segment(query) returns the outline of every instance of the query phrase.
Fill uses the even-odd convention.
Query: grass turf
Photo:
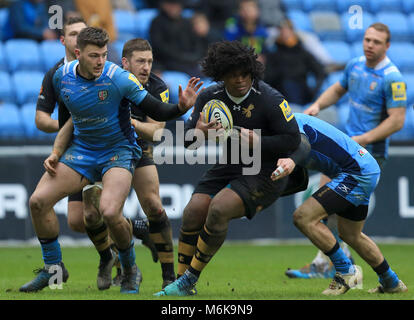
[[[347,294],[337,297],[326,297],[320,294],[329,285],[330,279],[289,279],[283,274],[287,267],[298,268],[311,261],[316,253],[316,249],[310,245],[257,245],[245,243],[233,243],[224,245],[205,269],[197,285],[198,295],[191,297],[153,297],[154,293],[160,290],[162,281],[160,264],[153,263],[149,251],[140,245],[135,245],[137,262],[143,274],[143,281],[138,295],[130,295],[120,294],[119,287],[112,287],[108,290],[99,291],[96,286],[96,278],[98,262],[98,255],[92,247],[62,247],[63,260],[70,274],[68,282],[63,285],[63,290],[46,288],[38,293],[20,293],[18,290],[21,285],[31,280],[34,276],[32,270],[42,265],[40,247],[0,247],[0,300],[7,300],[164,300],[314,300],[414,300],[414,274],[411,269],[414,258],[414,244],[382,244],[380,248],[392,268],[410,289],[406,294],[392,295],[369,294],[367,290],[378,285],[377,275],[361,258],[354,253],[355,262],[363,267],[364,275],[364,283],[363,290],[350,290]]]

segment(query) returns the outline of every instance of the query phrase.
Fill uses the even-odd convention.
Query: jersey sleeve
[[[349,73],[352,67],[359,58],[354,58],[347,63],[345,67],[341,77],[339,80],[340,85],[345,89],[348,90],[348,85]]]
[[[407,108],[407,101],[406,84],[400,72],[392,72],[387,74],[385,78],[384,84],[385,88],[384,89],[387,109],[390,108],[403,107]]]
[[[36,110],[44,111],[50,114],[54,111],[56,103],[57,102],[53,85],[53,76],[56,70],[51,68],[45,75],[43,79],[36,105]]]
[[[138,106],[146,96],[148,92],[144,88],[135,76],[131,73],[120,68],[117,68],[113,77],[113,81],[117,86],[120,91],[121,95],[127,99],[134,104]]]

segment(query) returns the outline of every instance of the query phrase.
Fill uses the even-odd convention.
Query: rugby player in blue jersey
[[[398,293],[407,291],[407,287],[390,267],[376,244],[366,235],[362,231],[368,211],[369,198],[375,189],[380,177],[380,168],[376,160],[367,150],[345,134],[333,126],[317,118],[299,113],[295,115],[302,138],[301,148],[311,148],[306,160],[299,161],[295,160],[295,152],[288,158],[279,159],[277,163],[278,167],[272,175],[272,180],[277,180],[291,173],[297,164],[310,170],[314,170],[323,173],[332,180],[319,189],[294,212],[293,219],[295,226],[305,235],[329,258],[335,267],[336,273],[329,287],[322,293],[326,295],[337,295],[346,293],[350,288],[362,288],[362,270],[349,259],[339,245],[338,241],[325,224],[320,221],[333,213],[337,215],[339,237],[352,247],[373,269],[378,274],[380,285],[376,288],[368,291],[372,293]]]
[[[350,111],[346,126],[346,132],[350,137],[368,150],[374,157],[382,169],[388,156],[389,137],[403,127],[405,119],[406,101],[406,85],[402,76],[398,69],[390,60],[386,54],[390,44],[390,32],[387,26],[381,23],[374,23],[366,30],[363,41],[364,56],[352,59],[347,65],[341,79],[326,90],[304,113],[315,116],[322,110],[338,102],[343,95],[348,92]],[[311,263],[300,269],[288,269],[285,274],[292,278],[307,278],[332,277],[335,271],[327,258],[320,251]],[[333,232],[337,235],[335,216],[328,218],[327,224]],[[320,184],[323,185],[330,180],[326,176],[322,176]],[[345,245],[345,249],[350,254]]]
[[[56,174],[52,176],[47,172],[43,175],[29,201],[33,226],[41,245],[45,266],[34,279],[19,289],[24,292],[38,291],[49,285],[52,273],[48,270],[60,268],[62,281],[67,281],[68,273],[63,264],[60,246],[58,241],[59,227],[53,207],[63,197],[81,190],[87,185],[96,181],[102,181],[103,185],[99,208],[113,240],[119,251],[119,257],[123,270],[121,285],[121,293],[139,293],[139,285],[136,281],[137,271],[131,226],[122,215],[122,208],[131,188],[132,177],[136,162],[141,158],[141,150],[136,141],[135,133],[130,120],[130,102],[138,106],[153,119],[163,121],[175,118],[183,114],[194,105],[202,83],[199,78],[191,78],[185,90],[179,86],[179,104],[164,103],[150,95],[133,75],[114,64],[106,61],[107,53],[108,34],[100,28],[87,27],[80,32],[77,39],[76,60],[61,66],[54,75],[53,83],[58,99],[62,100],[71,115],[68,125],[73,121],[74,132],[71,146],[62,155],[60,150],[52,150],[60,160],[55,167]]]

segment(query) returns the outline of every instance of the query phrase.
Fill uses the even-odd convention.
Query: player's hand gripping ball
[[[203,119],[205,123],[208,123],[217,120],[217,123],[221,124],[224,131],[222,135],[220,135],[219,140],[223,139],[224,141],[228,138],[232,131],[233,127],[233,119],[230,110],[224,102],[220,100],[214,99],[207,102],[203,108],[204,119]]]

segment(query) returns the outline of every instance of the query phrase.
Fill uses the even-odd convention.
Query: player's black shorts
[[[318,190],[312,195],[322,206],[329,215],[336,214],[347,219],[354,221],[362,221],[366,219],[368,212],[368,205],[362,205],[356,206],[325,185]]]
[[[153,147],[154,146],[150,145],[148,147],[144,149],[143,147],[142,151],[142,155],[140,159],[136,165],[136,168],[138,168],[151,165],[155,165],[153,158]]]
[[[262,169],[260,173],[256,175],[242,175],[241,168],[236,168],[229,165],[216,165],[206,172],[202,177],[195,189],[193,193],[200,193],[212,196],[216,195],[223,188],[228,187],[237,193],[243,201],[245,206],[245,214],[247,218],[252,219],[256,213],[266,208],[276,201],[284,190],[288,181],[287,177],[274,182],[270,178],[273,169]]]

